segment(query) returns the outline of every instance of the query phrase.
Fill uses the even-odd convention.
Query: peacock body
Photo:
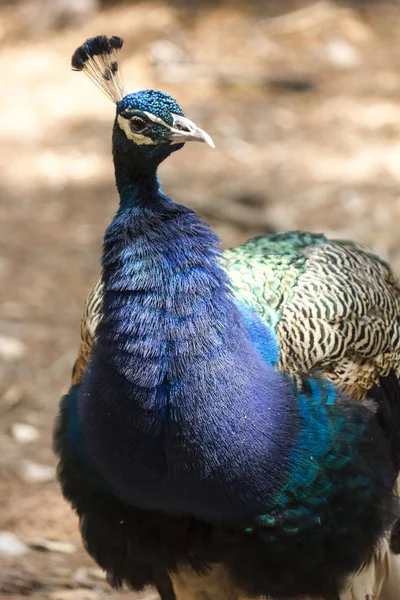
[[[55,436],[62,490],[78,512],[87,548],[116,586],[126,582],[135,589],[155,583],[163,598],[171,597],[168,574],[187,567],[203,573],[213,564],[222,565],[237,588],[250,595],[337,597],[347,577],[365,563],[393,519],[392,488],[397,474],[398,446],[399,287],[386,264],[352,244],[333,242],[308,233],[276,234],[255,239],[240,247],[221,252],[217,236],[192,211],[173,202],[161,189],[156,175],[158,164],[187,141],[211,141],[208,135],[188,120],[172,97],[151,90],[119,97],[117,85],[106,88],[118,106],[113,132],[113,154],[120,206],[105,234],[102,261],[102,277],[88,299],[82,324],[82,342],[69,393],[62,400]],[[101,56],[100,73],[108,87],[118,71],[114,57],[119,38],[93,38],[76,51],[72,65],[83,69]],[[358,400],[377,388],[378,414]]]

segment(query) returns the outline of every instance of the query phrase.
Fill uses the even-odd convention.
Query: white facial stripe
[[[198,130],[198,127],[191,121],[188,118],[172,113],[171,114],[173,118],[173,124],[172,126],[168,124],[160,118],[146,111],[141,111],[153,122],[161,125],[166,128],[173,134],[179,135],[181,137],[185,137],[193,131]],[[186,128],[182,131],[182,127],[176,127],[176,125],[184,126]]]
[[[150,145],[154,145],[155,143],[151,138],[141,134],[135,133],[131,130],[129,120],[125,118],[118,114],[117,121],[119,126],[125,133],[128,139],[129,139],[139,146],[145,144]]]
[[[165,121],[158,117],[146,111],[142,111],[151,121],[155,123],[160,124],[169,129],[172,129],[170,125],[168,125]]]

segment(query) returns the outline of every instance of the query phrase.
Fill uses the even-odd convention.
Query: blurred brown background
[[[116,209],[117,197],[113,182],[110,137],[114,106],[81,74],[70,71],[70,55],[86,37],[98,34],[121,35],[126,40],[121,55],[128,92],[147,87],[161,88],[177,98],[188,116],[212,134],[217,150],[191,145],[167,161],[160,172],[164,188],[173,198],[198,210],[220,234],[225,246],[240,243],[250,236],[273,230],[304,229],[360,240],[372,246],[400,272],[400,238],[397,231],[400,212],[400,2],[377,1],[213,1],[102,2],[98,0],[3,0],[0,4],[0,410],[0,598],[38,597],[54,600],[95,600],[112,593],[81,547],[75,517],[62,499],[54,479],[54,460],[51,449],[51,429],[59,397],[67,387],[79,337],[79,320],[86,294],[98,276],[102,231]]]

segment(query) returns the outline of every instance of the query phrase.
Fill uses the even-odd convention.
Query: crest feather
[[[109,38],[106,36],[97,36],[88,39],[80,46],[75,51],[71,60],[72,69],[78,71],[83,71],[102,91],[109,99],[116,103],[120,101],[124,96],[124,88],[118,61],[118,53],[123,44],[123,39],[117,36],[113,36]]]

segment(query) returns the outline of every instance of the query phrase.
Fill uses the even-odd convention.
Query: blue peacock
[[[124,95],[118,61],[122,38],[99,36],[88,40],[73,53],[72,68],[86,72],[116,105],[112,147],[120,206],[105,233],[102,257],[102,278],[88,297],[82,322],[82,341],[69,392],[62,398],[55,433],[55,448],[59,458],[58,473],[64,495],[77,511],[86,548],[117,587],[125,583],[136,590],[155,584],[163,600],[174,598],[170,577],[188,569],[201,577],[221,568],[232,592],[229,597],[264,595],[283,598],[305,595],[336,600],[349,576],[369,560],[377,544],[392,525],[396,513],[392,491],[399,467],[400,286],[387,264],[354,243],[330,241],[323,236],[297,232],[264,236],[222,253],[218,238],[194,212],[176,203],[161,190],[156,169],[171,154],[193,140],[213,146],[210,136],[187,118],[175,100],[163,92],[148,90]]]

